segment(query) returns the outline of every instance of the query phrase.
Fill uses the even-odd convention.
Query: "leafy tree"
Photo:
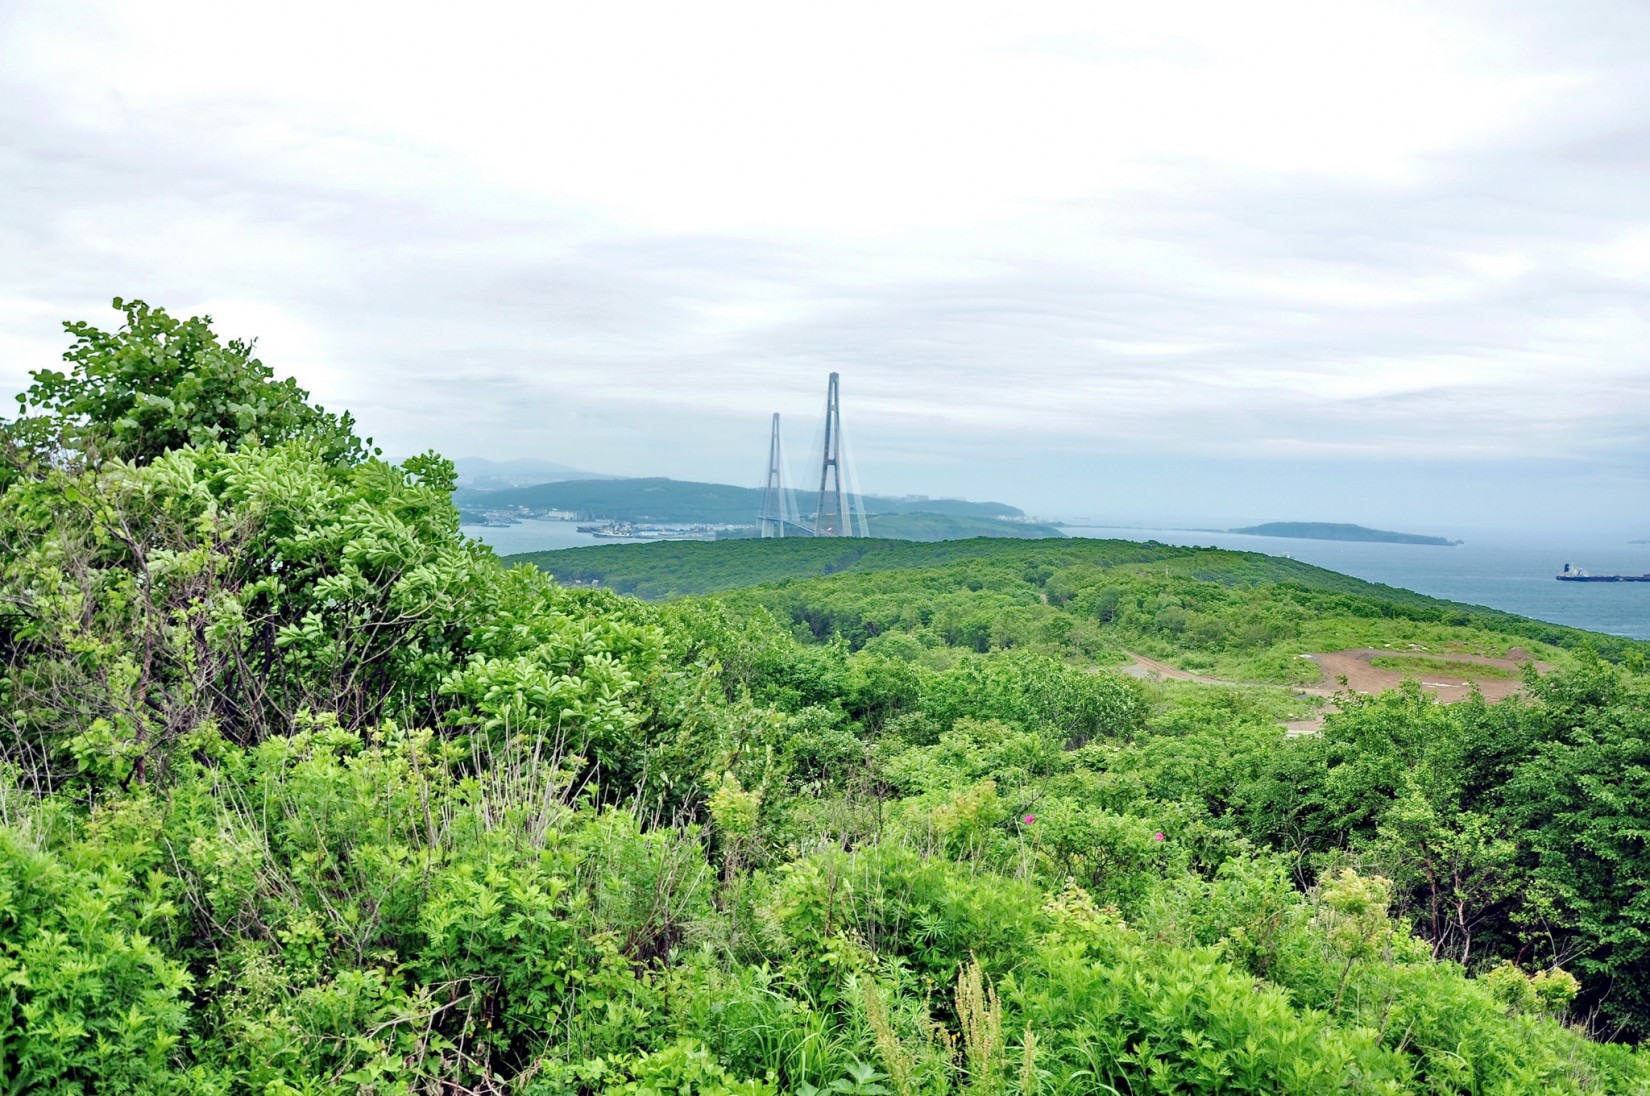
[[[1539,692],[1551,707],[1539,714],[1548,717],[1552,737],[1540,743],[1511,781],[1508,813],[1523,829],[1532,898],[1521,913],[1531,932],[1551,945],[1554,930],[1577,953],[1572,965],[1582,976],[1581,1008],[1597,1007],[1608,1019],[1638,1037],[1650,1035],[1650,697],[1611,667],[1595,664],[1577,674],[1540,685]]]
[[[180,320],[141,301],[115,298],[112,305],[124,314],[124,325],[111,333],[86,322],[64,323],[75,342],[64,355],[67,370],[41,369],[32,373],[33,383],[18,399],[22,414],[5,428],[14,459],[25,454],[50,460],[73,458],[95,464],[114,459],[144,465],[177,448],[220,444],[234,450],[250,443],[269,445],[302,438],[316,442],[320,453],[332,463],[362,460],[369,445],[356,437],[351,415],[334,415],[309,402],[309,394],[290,378],[281,381],[254,355],[253,341],[220,341],[206,315]]]
[[[457,667],[469,596],[484,596],[490,554],[461,540],[450,500],[451,466],[437,457],[416,458],[397,468],[376,460],[338,466],[321,457],[313,440],[230,452],[220,444],[171,450],[142,466],[122,462],[80,469],[47,469],[42,478],[16,483],[0,497],[0,600],[8,614],[0,639],[9,702],[0,722],[11,733],[7,753],[47,766],[73,755],[72,769],[120,784],[145,775],[154,752],[203,728],[245,744],[288,730],[302,710],[333,712],[352,727],[389,717],[415,702],[429,718],[445,675]]]

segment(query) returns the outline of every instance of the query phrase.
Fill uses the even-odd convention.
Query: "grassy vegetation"
[[[1521,676],[1522,671],[1506,667],[1456,659],[1406,655],[1383,656],[1372,657],[1369,662],[1376,668],[1392,670],[1412,675],[1429,674],[1475,679],[1512,679]]]
[[[459,535],[451,464],[431,453],[391,466],[234,343],[133,303],[119,332],[77,325],[66,371],[38,373],[21,415],[0,428],[0,1081],[8,1092],[596,1096],[1043,1094],[1637,1093],[1649,1090],[1650,942],[1650,686],[1634,643],[1600,660],[1568,629],[1538,652],[1562,665],[1513,702],[1435,705],[1416,688],[1344,701],[1319,734],[1289,738],[1276,723],[1299,703],[1286,686],[1142,682],[1098,667],[1127,647],[1283,682],[1295,647],[1332,640],[1456,652],[1532,645],[1529,622],[1400,594],[1266,557],[1099,542],[673,544],[614,550],[636,584],[663,589],[846,561],[839,573],[660,603],[558,584]]]

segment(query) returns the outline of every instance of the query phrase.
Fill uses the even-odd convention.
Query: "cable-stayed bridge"
[[[847,462],[840,413],[840,375],[834,372],[829,375],[818,496],[812,515],[799,513],[789,488],[782,453],[779,413],[773,414],[767,474],[762,506],[756,520],[760,537],[811,536],[869,536],[869,528],[862,501]]]

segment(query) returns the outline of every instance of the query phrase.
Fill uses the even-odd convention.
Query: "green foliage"
[[[1109,675],[1095,675],[1046,657],[1019,655],[994,659],[969,659],[952,670],[929,675],[922,693],[922,709],[944,728],[961,718],[996,719],[1030,728],[1045,728],[1062,737],[1071,748],[1097,737],[1127,736],[1139,729],[1145,708],[1132,682]]]
[[[92,854],[79,866],[27,845],[16,833],[0,828],[0,1080],[10,1092],[148,1092],[191,1091],[190,1079],[178,1069],[188,1014],[189,973],[154,936],[176,912],[160,873],[134,874],[112,856]]]
[[[309,394],[291,379],[275,381],[271,370],[253,356],[253,343],[235,340],[223,344],[211,329],[209,316],[179,320],[138,300],[112,302],[126,320],[119,330],[109,333],[83,321],[64,324],[75,343],[64,355],[68,370],[38,369],[28,390],[18,398],[24,414],[6,428],[11,440],[47,458],[70,453],[97,463],[116,460],[145,465],[172,450],[220,444],[235,450],[250,444],[272,445],[298,439],[310,440],[331,461],[360,460],[366,447],[354,436],[352,417],[331,415],[309,402]]]
[[[430,697],[458,658],[465,598],[484,595],[482,551],[461,542],[447,495],[451,467],[433,457],[397,468],[373,460],[350,466],[327,464],[306,442],[229,452],[218,446],[172,450],[143,467],[119,462],[81,471],[51,470],[40,480],[17,483],[0,498],[0,593],[13,611],[0,644],[7,658],[12,741],[30,740],[74,756],[76,766],[97,782],[124,783],[152,767],[158,751],[206,726],[236,742],[255,742],[307,709],[332,711],[351,726],[397,714],[399,697]]]
[[[1549,661],[1566,662],[1563,650],[1591,651],[1619,660],[1642,655],[1642,645],[1385,587],[1277,557],[1121,541],[1078,539],[1015,543],[981,540],[915,545],[896,541],[800,539],[714,543],[675,543],[571,549],[518,557],[568,581],[593,582],[653,599],[742,588],[722,598],[745,614],[759,607],[818,640],[840,635],[852,648],[933,660],[948,647],[985,651],[1020,647],[1104,663],[1121,661],[1120,647],[1233,679],[1291,684],[1311,681],[1317,672],[1297,654],[1363,647],[1390,648],[1451,663],[1450,654],[1501,654],[1518,645]]]
[[[896,513],[880,513],[874,499],[870,501],[868,523],[879,538],[931,542],[980,537],[1015,539],[1057,538],[1062,535],[1057,526],[1020,520],[1002,520],[994,517],[919,511]],[[937,500],[937,505],[956,500]],[[959,509],[975,504],[963,504]]]
[[[1517,678],[1519,672],[1501,666],[1489,665],[1458,659],[1394,655],[1390,656],[1377,656],[1370,659],[1370,664],[1376,668],[1398,671],[1409,675],[1436,674],[1475,680]]]
[[[1644,685],[1621,671],[1596,662],[1531,684],[1534,703],[1434,705],[1416,690],[1355,702],[1329,720],[1321,739],[1291,742],[1272,767],[1240,791],[1248,831],[1310,854],[1312,864],[1334,865],[1349,849],[1379,865],[1398,884],[1398,906],[1413,917],[1438,954],[1465,962],[1531,952],[1548,963],[1565,962],[1583,977],[1578,1009],[1598,1012],[1619,1030],[1642,1032],[1650,1018],[1650,1003],[1639,988],[1646,984],[1650,914],[1643,902],[1649,867],[1641,841],[1650,789],[1646,782]]]
[[[1647,1024],[1646,685],[1640,674],[1580,655],[1509,702],[1436,705],[1416,688],[1340,703],[1321,734],[1289,738],[1277,724],[1302,702],[1280,687],[1138,682],[1103,668],[1134,649],[1291,680],[1298,646],[1330,639],[1484,652],[1538,626],[1399,596],[1281,561],[1151,546],[849,545],[731,550],[725,575],[754,561],[864,562],[859,572],[662,605],[557,584],[459,537],[447,461],[346,459],[276,414],[269,434],[190,437],[149,452],[24,463],[0,491],[0,729],[0,1092],[712,1094],[1630,1092],[1650,1090],[1650,1062],[1629,1044]]]
[[[608,1084],[602,1091],[617,1096],[770,1096],[775,1091],[772,1085],[756,1081],[739,1081],[714,1059],[703,1045],[694,1040],[685,1039],[618,1066],[632,1078],[620,1084]]]
[[[1573,965],[1588,983],[1587,1001],[1599,1001],[1604,1014],[1639,1036],[1650,1035],[1650,858],[1646,846],[1646,804],[1650,804],[1650,697],[1641,681],[1629,684],[1620,672],[1597,664],[1575,678],[1543,683],[1538,689],[1548,704],[1538,725],[1543,733],[1510,781],[1504,810],[1509,821],[1523,828],[1531,902],[1526,916],[1533,924],[1556,923],[1573,935],[1580,952]]]

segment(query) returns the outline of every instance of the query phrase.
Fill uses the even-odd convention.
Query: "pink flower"
[[[1162,832],[1158,832],[1154,834],[1154,841],[1161,841],[1165,840],[1165,836]]]
[[[1034,815],[1030,814],[1026,814],[1023,818],[1023,822],[1027,824],[1032,824],[1035,820]]]

